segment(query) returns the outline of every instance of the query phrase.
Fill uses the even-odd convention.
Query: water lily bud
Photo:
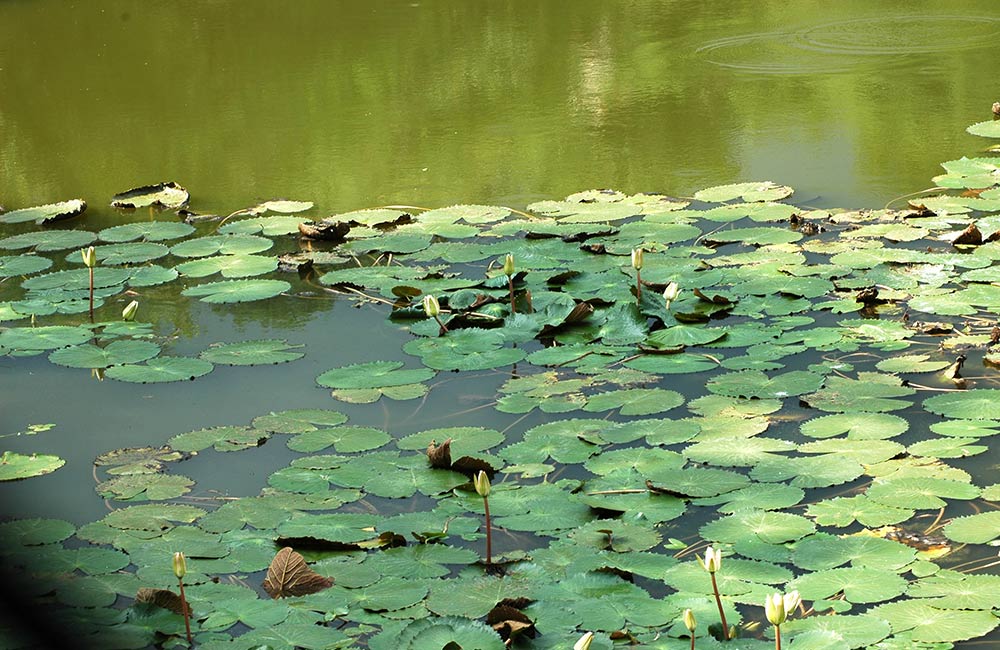
[[[122,317],[124,321],[129,322],[134,321],[135,317],[139,304],[137,300],[133,300],[122,310]]]
[[[82,258],[84,263],[88,268],[92,268],[96,266],[96,255],[94,247],[91,246],[81,251]]]
[[[176,577],[180,579],[184,577],[186,573],[186,562],[184,554],[181,552],[175,552],[173,558],[173,571]]]
[[[683,620],[684,624],[688,631],[693,633],[695,631],[697,623],[693,611],[689,608],[684,611],[683,616]]]
[[[643,258],[644,252],[642,248],[632,249],[631,256],[631,263],[633,268],[637,270],[641,270],[643,263]]]
[[[491,485],[488,477],[484,471],[479,471],[477,475],[474,478],[474,485],[477,493],[484,498],[490,495]]]
[[[514,258],[513,255],[508,253],[505,258],[503,266],[503,273],[508,276],[512,276],[514,274],[515,270]]]
[[[426,295],[423,299],[423,306],[425,313],[428,317],[435,317],[439,315],[440,311],[440,306],[438,300],[433,295]]]
[[[589,650],[593,641],[594,636],[593,632],[586,632],[574,645],[572,650]]]
[[[666,287],[663,292],[663,297],[668,304],[674,300],[676,300],[679,295],[680,291],[679,287],[676,282],[670,282]]]
[[[706,549],[704,561],[700,557],[698,559],[704,569],[710,573],[714,573],[718,571],[721,565],[721,551],[717,551],[710,546]]]
[[[795,590],[784,595],[783,600],[784,607],[786,614],[791,614],[794,610],[798,608],[801,602],[801,597],[798,591]]]
[[[776,592],[767,597],[765,603],[765,611],[768,621],[774,625],[779,626],[784,623],[787,617],[784,602],[784,598],[781,594]]]

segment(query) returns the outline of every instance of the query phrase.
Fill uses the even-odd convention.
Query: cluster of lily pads
[[[99,370],[110,379],[151,382],[194,378],[222,363],[290,361],[302,355],[284,341],[253,341],[208,348],[199,358],[160,354],[169,341],[151,324],[110,319],[119,310],[98,307],[99,320],[85,323],[87,275],[78,251],[96,243],[95,293],[106,304],[217,273],[232,279],[189,286],[175,297],[219,303],[285,299],[304,290],[383,305],[388,319],[413,335],[403,348],[413,362],[377,360],[328,369],[316,379],[337,400],[354,403],[422,398],[444,371],[500,376],[495,398],[481,405],[532,419],[502,431],[469,424],[408,434],[353,425],[337,410],[309,409],[262,414],[247,423],[179,433],[159,448],[126,448],[98,456],[99,494],[115,507],[105,518],[78,528],[64,521],[37,519],[0,523],[5,563],[33,575],[29,595],[41,605],[55,604],[88,641],[106,649],[186,645],[183,609],[162,605],[162,593],[177,586],[170,558],[179,551],[187,557],[184,580],[194,644],[206,649],[295,648],[444,649],[565,648],[587,631],[590,647],[766,649],[769,619],[792,650],[942,648],[987,635],[1000,624],[1000,577],[989,572],[1000,531],[1000,485],[973,479],[960,459],[984,453],[999,430],[1000,294],[992,268],[1000,252],[1000,160],[983,157],[946,162],[935,191],[894,210],[821,211],[787,202],[793,190],[768,181],[711,187],[685,199],[596,189],[514,210],[496,206],[394,207],[348,212],[309,224],[306,202],[272,201],[202,225],[162,217],[187,205],[187,192],[174,183],[140,189],[123,199],[164,210],[157,219],[100,230],[64,229],[83,209],[74,201],[0,214],[0,223],[36,222],[44,228],[0,238],[0,249],[30,251],[0,258],[5,295],[0,320],[27,323],[0,328],[0,355],[48,354],[52,363]],[[186,456],[252,450],[275,436],[301,456],[271,476],[259,495],[191,499],[193,480],[172,471]],[[265,575],[283,546],[301,555],[295,566],[317,590],[267,589]],[[797,591],[805,605],[787,619],[761,607],[777,591]],[[484,562],[484,498],[480,472],[491,479],[492,561]],[[709,545],[728,557],[711,578],[695,558]],[[300,243],[299,235],[329,226],[334,240]],[[738,636],[687,624],[726,619]],[[300,273],[281,276],[274,245]],[[997,121],[970,126],[970,131],[997,138]]]

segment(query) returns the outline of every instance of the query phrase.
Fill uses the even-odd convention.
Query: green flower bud
[[[490,494],[491,489],[491,485],[488,477],[484,471],[480,471],[474,478],[474,486],[477,493],[484,498]]]
[[[180,579],[184,577],[186,573],[186,562],[184,554],[181,552],[175,552],[173,558],[173,571],[176,577]]]
[[[508,253],[505,258],[503,266],[503,270],[504,274],[508,276],[512,276],[515,271],[514,256]]]

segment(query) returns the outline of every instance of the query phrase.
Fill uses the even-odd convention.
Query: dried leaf
[[[284,547],[278,552],[268,568],[267,575],[263,583],[264,590],[274,599],[290,596],[298,596],[312,594],[332,586],[333,581],[329,578],[320,575],[307,566],[302,555],[296,552],[291,547]]]
[[[450,469],[452,464],[450,452],[450,446],[452,439],[448,438],[439,447],[433,439],[427,447],[427,455],[432,468],[443,469]]]
[[[983,244],[983,236],[981,232],[973,222],[952,241],[953,246],[960,246],[964,245],[977,246]]]
[[[141,588],[136,592],[135,601],[138,603],[147,603],[173,612],[179,615],[183,615],[184,611],[184,603],[179,595],[169,590],[164,589],[146,588]],[[189,616],[192,614],[189,603],[187,606]]]
[[[522,633],[527,633],[532,636],[534,626],[533,621],[517,608],[501,603],[493,608],[487,615],[486,620],[498,633],[505,641],[513,636]]]

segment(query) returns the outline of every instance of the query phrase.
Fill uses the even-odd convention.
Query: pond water
[[[80,526],[134,502],[101,498],[92,487],[110,477],[92,464],[97,455],[122,447],[160,446],[179,434],[214,427],[246,427],[256,417],[290,409],[334,409],[352,425],[384,430],[393,439],[443,427],[482,427],[503,433],[509,446],[535,427],[572,418],[597,418],[595,427],[663,413],[665,402],[689,403],[639,435],[591,431],[576,421],[586,444],[682,450],[697,468],[742,467],[700,481],[738,481],[755,466],[754,484],[811,487],[809,501],[828,500],[881,474],[832,476],[806,461],[794,470],[765,462],[801,440],[808,419],[854,410],[853,390],[893,404],[858,408],[879,426],[857,462],[882,466],[898,455],[938,458],[988,488],[991,456],[971,443],[996,431],[992,393],[975,394],[964,432],[907,452],[886,442],[899,414],[910,423],[902,444],[919,444],[942,416],[958,420],[953,407],[926,407],[903,386],[871,389],[877,362],[891,355],[930,355],[889,369],[932,389],[953,388],[947,379],[913,374],[965,352],[973,388],[992,388],[986,314],[1000,304],[988,283],[957,299],[940,297],[959,283],[987,283],[994,243],[960,259],[937,236],[976,216],[984,235],[999,229],[992,202],[927,206],[939,214],[878,215],[844,219],[815,241],[782,224],[793,211],[824,224],[822,209],[907,208],[901,197],[929,187],[945,161],[981,155],[986,143],[964,127],[987,119],[997,91],[986,79],[1000,51],[1000,20],[993,2],[917,2],[892,7],[862,2],[820,3],[584,2],[303,2],[293,12],[268,2],[8,2],[0,6],[0,204],[11,210],[80,197],[89,203],[84,215],[49,228],[98,231],[128,222],[180,221],[173,211],[112,209],[111,195],[145,184],[175,179],[190,191],[189,210],[223,216],[277,197],[314,202],[302,220],[397,204],[420,220],[424,209],[467,204],[512,207],[514,214],[474,210],[401,235],[390,246],[301,242],[281,231],[265,256],[300,250],[341,254],[345,262],[302,275],[274,272],[259,277],[290,282],[284,296],[238,304],[210,304],[178,292],[222,278],[188,275],[161,285],[124,284],[99,306],[96,321],[112,321],[133,297],[166,356],[196,357],[218,343],[282,339],[305,357],[275,366],[217,366],[195,381],[143,384],[97,378],[16,348],[0,359],[0,433],[26,432],[31,425],[54,424],[47,432],[3,438],[5,451],[57,455],[67,463],[51,474],[0,485],[5,518],[52,517]],[[451,373],[453,358],[434,366],[434,333],[418,309],[389,321],[393,285],[410,284],[460,303],[459,286],[432,276],[381,282],[319,280],[323,273],[357,263],[389,267],[388,250],[408,265],[439,265],[503,304],[504,278],[477,284],[511,250],[538,305],[558,312],[557,292],[621,310],[584,333],[563,330],[558,342],[607,360],[610,369],[658,373],[587,382],[599,369],[568,358],[545,363],[521,359]],[[203,450],[168,470],[195,480],[183,503],[216,508],[215,496],[254,496],[310,446],[276,435],[235,454]],[[662,347],[686,344],[704,357],[647,354],[645,366],[630,357],[648,350],[647,331],[681,326],[670,311],[643,302],[644,319],[631,313],[629,249],[648,245],[646,301],[673,280],[685,293],[674,312],[695,310],[692,288],[719,290],[744,305],[711,326],[730,326],[731,345],[684,329],[663,336]],[[375,360],[441,370],[416,399],[336,400],[316,379],[332,369]],[[543,433],[534,438],[551,456],[492,448],[496,465],[532,466],[494,479],[534,484],[539,462],[550,463],[548,482],[601,475],[579,450]],[[620,260],[572,259],[557,245],[496,224],[525,210],[566,220],[536,233],[593,237]],[[734,215],[686,213],[684,203],[705,187],[766,179],[778,184],[697,197],[692,210],[761,199],[785,204]],[[652,204],[588,194],[584,208],[548,203],[580,190],[611,187],[626,193],[661,192],[677,200]],[[18,275],[0,281],[0,330],[32,325],[10,313],[27,296]],[[510,521],[498,553],[545,547],[544,531]],[[938,350],[939,339],[901,328],[911,319],[955,321],[963,338]],[[914,489],[913,499],[956,498],[948,518],[991,508],[950,484],[930,496]],[[720,513],[706,506],[662,533],[689,542]],[[541,346],[526,324],[508,323],[502,348],[537,354]],[[431,499],[400,501],[369,489],[369,507],[383,514],[427,509]],[[761,433],[771,442],[720,459],[710,442]],[[431,234],[471,244],[476,229],[492,233],[476,245],[422,258]],[[877,285],[888,303],[857,315],[849,292]],[[37,326],[85,324],[86,310],[52,314],[37,306]],[[39,253],[55,261],[52,270],[80,268],[79,245]],[[582,384],[573,387],[506,383],[545,371]],[[603,396],[608,406],[582,409],[595,394],[619,386],[662,393]],[[704,274],[688,264],[713,253],[734,258]],[[681,592],[631,566],[650,593]],[[31,223],[0,223],[0,239],[40,229]],[[782,561],[757,546],[742,548],[743,562]],[[864,259],[875,242],[911,252]],[[543,616],[551,641],[575,626]],[[850,450],[816,440],[810,453],[850,455]],[[185,238],[214,235],[221,223],[208,220]],[[149,262],[169,268],[192,259],[175,253]],[[373,450],[350,439],[323,453]],[[820,439],[865,427],[855,422],[811,436]],[[746,355],[724,367],[679,366]],[[727,408],[740,412],[739,420],[705,422]],[[772,330],[743,335],[743,325],[756,319]],[[633,489],[625,480],[605,479],[598,487]],[[736,370],[767,371],[768,377],[728,377]],[[731,532],[717,525],[715,543],[730,543]],[[597,225],[636,226],[610,235]],[[575,278],[554,273],[563,266],[585,274]],[[871,229],[861,236],[848,235],[852,223]],[[775,507],[801,516],[804,504]],[[469,531],[460,547],[480,549]],[[913,264],[905,273],[889,266],[894,260]],[[828,511],[824,526],[845,515]],[[810,312],[827,298],[841,302]]]

